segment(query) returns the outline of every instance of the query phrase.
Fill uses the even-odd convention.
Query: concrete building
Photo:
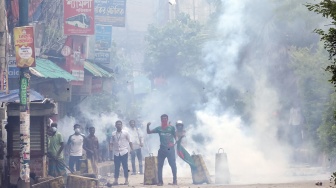
[[[177,4],[170,7],[170,19],[174,19],[177,12],[182,13],[189,14],[191,19],[199,21],[202,23],[206,23],[206,22],[208,19],[210,14],[214,11],[214,7],[213,7],[209,4],[207,0],[176,0],[176,2]]]

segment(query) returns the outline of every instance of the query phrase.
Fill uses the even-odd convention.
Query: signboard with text
[[[65,43],[64,47],[69,48],[65,54],[66,63],[64,69],[68,71],[70,73],[78,79],[76,80],[71,82],[72,85],[83,85],[84,77],[84,59],[86,59],[86,37],[84,36],[68,36]]]
[[[96,24],[95,29],[96,30],[95,37],[95,49],[99,51],[111,51],[112,35],[112,26],[108,25],[102,25]]]
[[[110,63],[110,56],[112,44],[112,26],[96,24],[95,29],[96,33],[95,34],[95,54],[94,59],[96,63]]]
[[[26,26],[22,27],[15,27],[14,30],[14,41],[16,57],[17,67],[23,68],[26,67],[35,67],[36,65],[35,53],[34,36],[34,27],[32,26]]]
[[[19,78],[20,73],[20,69],[16,66],[16,58],[14,57],[9,57],[8,62],[8,78]]]
[[[64,0],[64,31],[64,35],[93,35],[94,33],[94,0]]]
[[[94,60],[97,63],[105,64],[109,64],[110,62],[110,58],[111,60],[110,56],[111,52],[101,51],[95,51]]]
[[[115,27],[125,27],[126,6],[126,0],[95,0],[95,20],[97,24],[110,25],[114,26]]]
[[[20,79],[20,95],[19,93],[20,99],[20,105],[25,106],[23,107],[27,108],[27,102],[28,98],[27,94],[28,84],[28,79],[26,77],[22,77],[22,79]]]

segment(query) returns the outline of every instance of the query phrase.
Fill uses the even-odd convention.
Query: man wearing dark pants
[[[128,185],[129,184],[128,179],[128,144],[130,147],[132,152],[133,148],[132,143],[128,132],[124,130],[122,130],[122,123],[119,119],[115,124],[117,131],[114,131],[112,134],[110,146],[111,150],[113,150],[114,156],[114,164],[115,168],[114,173],[114,181],[112,185],[118,185],[118,181],[120,169],[120,165],[122,164],[123,168],[125,181],[124,185]]]
[[[80,133],[80,126],[79,124],[75,124],[74,127],[75,134],[71,135],[68,140],[68,143],[67,143],[70,156],[69,159],[69,167],[73,172],[75,171],[74,167],[76,164],[76,171],[80,171],[80,159],[82,159],[83,149],[87,150],[86,149],[86,147],[84,144],[85,137]]]
[[[177,175],[176,177],[177,172],[176,161],[174,143],[176,136],[175,127],[168,124],[168,117],[166,114],[162,114],[164,115],[161,115],[161,126],[154,128],[156,129],[150,130],[149,126],[152,123],[148,122],[147,125],[147,134],[158,133],[160,138],[160,147],[158,151],[158,186],[163,186],[163,182],[162,173],[165,158],[167,158],[172,171],[173,177],[173,181],[172,185],[177,185]]]
[[[135,122],[134,120],[130,120],[129,124],[130,126],[129,133],[132,139],[133,150],[134,151],[130,152],[131,156],[132,168],[132,175],[136,175],[137,171],[136,170],[135,158],[137,157],[139,166],[139,170],[140,174],[143,174],[142,154],[141,148],[143,147],[143,138],[141,133],[139,129],[135,126]]]

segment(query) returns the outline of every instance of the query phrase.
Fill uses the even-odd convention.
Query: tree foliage
[[[148,30],[148,34],[145,39],[149,45],[146,50],[144,66],[151,76],[162,76],[166,77],[170,75],[182,75],[187,76],[198,70],[201,64],[202,44],[206,36],[202,34],[202,27],[200,23],[190,19],[189,15],[184,14],[180,14],[176,20],[172,20],[162,27],[151,25]]]
[[[336,146],[335,148],[336,142],[336,124],[334,114],[335,109],[336,111],[336,93],[333,93],[330,98],[331,98],[329,103],[328,103],[324,106],[325,110],[323,116],[323,123],[318,129],[318,133],[320,141],[320,145],[321,149],[331,156],[334,157],[336,156]],[[334,160],[333,163],[335,162]]]
[[[336,27],[335,29],[336,23],[336,2],[332,0],[324,0],[319,3],[315,4],[307,4],[308,10],[309,10],[321,15],[326,18],[330,18],[331,19],[331,23],[330,27],[326,30],[320,29],[315,29],[315,32],[319,34],[321,36],[321,40],[324,41],[324,45],[325,49],[329,52],[329,58],[333,60],[331,64],[326,67],[326,71],[328,71],[332,73],[332,77],[331,77],[330,81],[336,88],[336,57],[335,59],[336,51]]]
[[[322,29],[320,28],[315,29],[314,31],[321,36],[321,39],[324,43],[324,48],[327,50],[329,57],[328,65],[326,65],[325,70],[330,73],[329,82],[330,80],[335,90],[336,84],[336,57],[335,59],[336,51],[336,2],[332,0],[323,0],[318,3],[314,4],[306,4],[306,7],[311,11],[321,15],[325,18],[327,18],[330,23],[327,27]],[[326,110],[323,116],[323,123],[318,130],[321,146],[328,154],[334,158],[336,155],[336,150],[335,146],[336,142],[336,123],[335,125],[336,113],[335,104],[336,98],[335,91],[330,97],[329,103],[325,105]],[[331,178],[336,183],[335,173],[334,172]],[[336,164],[334,160],[331,160],[332,164]]]
[[[323,145],[325,145],[324,141],[325,139],[323,130],[317,131],[321,125],[323,126],[329,124],[329,119],[322,119],[323,114],[328,114],[330,109],[326,109],[326,106],[329,105],[330,99],[330,95],[332,92],[332,86],[328,82],[328,78],[330,77],[330,73],[324,70],[329,63],[328,59],[328,55],[323,46],[320,42],[317,47],[314,45],[307,47],[299,48],[295,47],[291,47],[289,53],[291,62],[289,67],[293,70],[297,83],[298,91],[299,91],[298,95],[303,103],[302,106],[304,106],[303,111],[305,119],[306,130],[310,138],[313,138],[317,143],[319,142]],[[322,150],[328,151],[331,148],[329,147],[322,146]]]

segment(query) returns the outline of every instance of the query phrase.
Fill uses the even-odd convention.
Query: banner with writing
[[[94,33],[94,0],[64,0],[64,35],[93,35]]]
[[[64,69],[71,73],[73,76],[77,78],[77,80],[73,81],[71,81],[71,85],[83,85],[84,77],[84,60],[86,59],[86,55],[85,51],[86,47],[86,38],[85,36],[81,36],[71,35],[73,36],[68,36],[65,43],[65,47],[70,48],[67,52],[63,53],[68,56],[65,57],[66,63]]]
[[[95,0],[95,22],[98,24],[108,25],[112,25],[114,27],[125,27],[126,4],[126,0]]]
[[[97,63],[105,64],[109,64],[110,62],[110,57],[111,59],[110,54],[112,52],[96,51],[95,50],[94,61]]]
[[[33,26],[26,26],[22,27],[15,27],[14,30],[14,41],[16,57],[17,67],[23,68],[24,67],[35,67],[36,65],[35,53],[34,36],[34,30]]]
[[[20,69],[16,66],[16,58],[14,57],[9,57],[8,60],[8,78],[19,78],[20,73]]]
[[[95,54],[94,59],[96,63],[110,63],[110,56],[112,44],[112,26],[110,25],[102,25],[96,24],[95,29],[96,33],[95,34]]]
[[[112,26],[110,25],[102,25],[96,24],[95,29],[96,30],[95,37],[95,50],[100,51],[111,51],[112,41]]]

